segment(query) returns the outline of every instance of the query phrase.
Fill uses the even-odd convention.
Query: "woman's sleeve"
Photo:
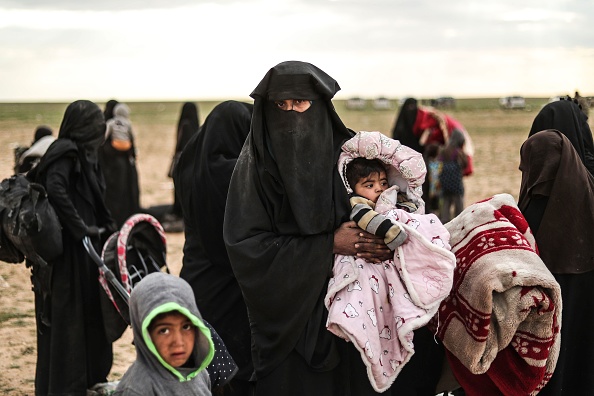
[[[47,170],[46,179],[46,189],[49,200],[56,212],[63,227],[68,230],[75,240],[82,240],[86,233],[86,225],[79,215],[68,193],[70,184],[72,171],[75,165],[75,161],[71,158],[62,158],[53,163]]]

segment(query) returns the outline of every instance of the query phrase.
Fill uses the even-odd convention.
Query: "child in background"
[[[430,143],[425,147],[424,156],[427,167],[427,178],[426,183],[429,184],[427,189],[428,195],[426,208],[428,212],[439,214],[441,206],[441,187],[439,179],[442,168],[442,164],[438,157],[439,153],[440,147],[437,143]]]
[[[204,323],[196,305],[193,292],[189,284],[181,278],[161,272],[156,272],[148,275],[133,288],[130,298],[130,318],[133,331],[137,358],[124,375],[118,385],[114,395],[156,395],[187,395],[206,396],[211,395],[211,382],[206,368],[213,358],[214,348],[210,331]]]
[[[460,214],[464,208],[464,195],[463,172],[468,163],[468,157],[463,150],[465,139],[464,135],[458,130],[454,130],[451,135],[448,143],[438,156],[439,160],[442,164],[442,168],[439,179],[441,187],[442,199],[440,214],[440,219],[443,223],[447,223],[454,217]]]

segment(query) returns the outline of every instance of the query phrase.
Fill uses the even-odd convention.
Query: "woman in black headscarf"
[[[182,107],[182,109],[178,123],[176,137],[176,143],[175,152],[170,167],[168,176],[173,179],[174,172],[182,152],[190,140],[199,130],[199,125],[198,108],[193,102],[185,102]],[[182,211],[181,204],[178,197],[178,194],[174,192],[174,201],[172,209],[172,214],[177,218],[182,218]]]
[[[104,110],[104,118],[106,122],[110,120],[110,119],[114,117],[114,107],[120,103],[115,99],[111,99],[106,102]]]
[[[185,227],[185,238],[183,264],[180,274],[193,288],[197,303],[204,317],[219,333],[239,368],[239,372],[224,390],[224,395],[250,395],[252,387],[249,382],[253,369],[250,351],[250,330],[246,306],[230,265],[223,239],[223,221],[229,183],[235,164],[249,131],[253,105],[234,101],[226,101],[216,106],[207,117],[199,133],[192,137],[180,156],[174,175],[175,190],[182,207]]]
[[[419,143],[419,136],[416,136],[413,130],[416,121],[418,109],[418,104],[416,98],[407,98],[402,105],[392,132],[392,137],[400,141],[404,145],[418,152],[423,153],[425,147]]]
[[[540,256],[561,287],[563,306],[561,329],[561,348],[553,376],[539,395],[594,395],[594,377],[583,373],[594,373],[594,294],[592,286],[594,282],[594,179],[584,166],[578,152],[574,148],[571,141],[561,131],[548,129],[534,134],[527,139],[520,149],[522,178],[518,205],[529,224],[536,240]]]
[[[88,389],[96,383],[105,382],[112,363],[112,346],[106,339],[100,306],[100,291],[97,266],[91,261],[82,244],[83,236],[89,236],[98,239],[100,226],[112,231],[115,227],[110,215],[103,202],[104,182],[98,165],[97,150],[104,139],[105,129],[104,117],[99,107],[90,101],[80,100],[70,104],[67,108],[56,140],[49,148],[37,167],[30,172],[28,177],[43,185],[62,225],[63,255],[48,264],[52,274],[40,282],[49,282],[49,293],[46,299],[38,287],[39,283],[34,283],[37,326],[37,360],[35,384],[36,395],[76,395],[85,396]],[[34,281],[40,274],[35,265],[32,270]]]
[[[107,122],[105,142],[101,146],[99,152],[99,160],[106,184],[105,203],[116,222],[119,229],[129,217],[141,211],[140,206],[140,194],[138,173],[136,165],[136,150],[133,131],[129,117],[130,109],[123,103],[117,103],[110,112],[111,116]]]
[[[256,380],[256,395],[353,395],[362,396],[376,394],[370,384],[360,355],[353,345],[332,335],[325,327],[327,315],[323,300],[332,271],[333,253],[359,256],[376,263],[390,257],[390,252],[381,239],[356,227],[355,222],[347,222],[350,209],[347,193],[336,166],[342,143],[354,134],[343,125],[330,100],[340,88],[335,80],[313,65],[290,60],[273,67],[251,94],[255,101],[250,133],[239,157],[230,183],[224,222],[224,238],[232,268],[241,288],[248,310],[252,335],[252,354]],[[405,390],[395,388],[383,394],[407,394]]]
[[[540,131],[550,129],[554,129],[559,131],[567,137],[577,152],[582,162],[591,174],[594,175],[594,143],[587,116],[582,111],[579,105],[569,98],[549,103],[542,108],[534,120],[529,135],[529,137]]]

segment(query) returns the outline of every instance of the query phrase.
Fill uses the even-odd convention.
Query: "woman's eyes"
[[[169,328],[162,328],[158,330],[158,334],[165,335],[169,333]]]
[[[193,329],[193,325],[191,324],[186,324],[181,328],[184,330],[191,330]]]
[[[274,101],[274,105],[278,108],[282,110],[294,110],[300,112],[307,110],[311,104],[310,100],[300,99],[293,99],[289,100],[282,100]]]

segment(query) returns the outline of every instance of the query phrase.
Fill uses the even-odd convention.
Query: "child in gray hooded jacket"
[[[130,316],[137,356],[136,360],[122,377],[114,395],[158,395],[203,396],[211,395],[211,382],[206,368],[211,361],[215,352],[210,330],[204,323],[196,305],[192,289],[186,281],[176,276],[160,272],[156,272],[148,275],[133,288],[130,298]]]

